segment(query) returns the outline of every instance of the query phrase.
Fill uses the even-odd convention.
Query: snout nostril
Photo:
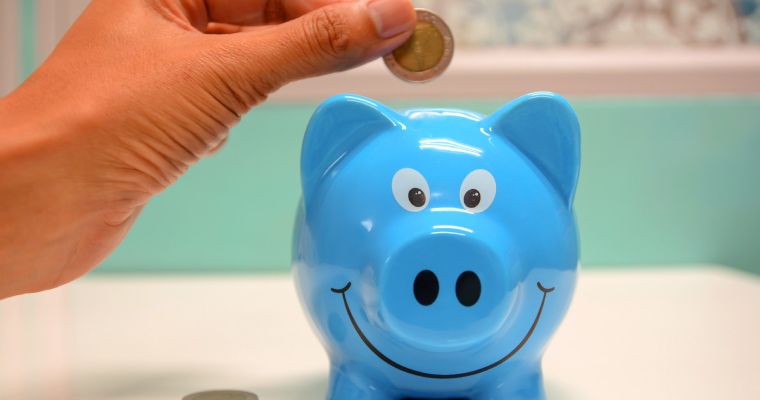
[[[413,287],[416,300],[423,306],[429,306],[436,301],[439,291],[439,283],[435,273],[429,270],[422,270],[417,276],[414,281],[414,285]]]
[[[458,277],[456,284],[456,294],[459,301],[463,306],[470,307],[477,303],[481,294],[481,283],[479,277],[473,271],[465,271]]]

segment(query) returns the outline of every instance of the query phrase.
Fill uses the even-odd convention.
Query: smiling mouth
[[[420,371],[407,367],[391,359],[380,351],[365,335],[357,323],[353,315],[347,300],[346,293],[351,287],[350,281],[341,289],[331,288],[332,292],[341,295],[348,316],[355,330],[366,346],[370,350],[379,358],[387,364],[406,373],[426,378],[437,379],[451,379],[467,377],[485,372],[496,367],[510,359],[513,356],[525,345],[532,335],[540,319],[545,303],[548,294],[554,291],[554,287],[550,288],[546,288],[539,282],[537,282],[537,288],[544,294],[534,320],[530,328],[519,344],[510,352],[498,360],[481,368],[465,372],[450,374],[437,374]]]

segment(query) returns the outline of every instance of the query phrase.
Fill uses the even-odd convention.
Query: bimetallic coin
[[[184,397],[183,400],[258,400],[258,398],[255,394],[247,392],[231,390],[216,390],[212,391],[208,391],[191,394]]]
[[[453,57],[454,45],[453,35],[444,21],[437,15],[427,10],[417,8],[417,24],[411,37],[401,46],[392,52],[384,56],[385,63],[392,73],[401,79],[412,82],[425,82],[440,76],[449,65]]]

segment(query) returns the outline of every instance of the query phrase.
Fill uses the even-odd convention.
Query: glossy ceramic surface
[[[578,265],[578,241],[572,206],[579,168],[579,127],[574,111],[564,99],[552,93],[535,93],[518,98],[487,118],[467,111],[428,109],[398,113],[371,99],[345,94],[323,102],[312,118],[304,140],[301,164],[303,198],[294,235],[294,266],[299,294],[332,362],[328,399],[543,399],[541,358],[545,345],[565,315],[574,290]]]

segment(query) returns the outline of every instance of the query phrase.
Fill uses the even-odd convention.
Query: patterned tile
[[[459,45],[472,47],[493,46],[654,46],[698,47],[746,44],[760,45],[760,0],[467,0],[418,0],[414,3],[419,7],[429,8],[441,14],[451,26]]]

